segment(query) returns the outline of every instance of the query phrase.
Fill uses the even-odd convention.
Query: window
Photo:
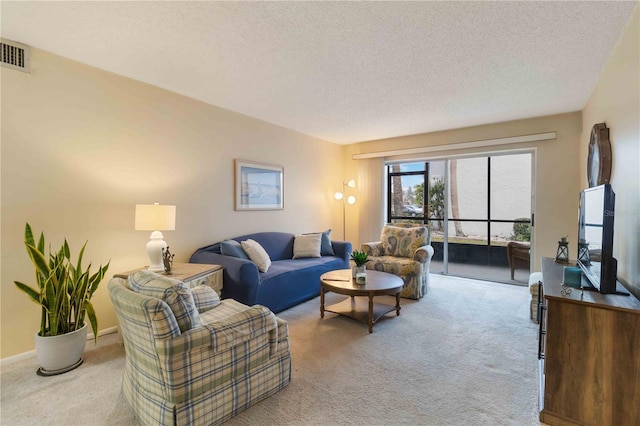
[[[425,190],[429,168],[429,163],[404,163],[402,164],[392,164],[387,166],[387,222],[391,223],[398,222],[406,222],[427,223],[425,217],[425,212],[429,212],[429,206],[428,202],[429,194],[428,184]]]

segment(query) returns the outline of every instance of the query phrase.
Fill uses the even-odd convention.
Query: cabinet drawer
[[[219,270],[212,273],[195,279],[190,281],[189,284],[190,288],[192,288],[201,285],[206,285],[210,287],[220,296],[222,291],[223,284],[222,275],[222,270]]]

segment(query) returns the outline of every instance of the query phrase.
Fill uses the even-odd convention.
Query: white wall
[[[43,231],[56,248],[66,236],[75,254],[88,239],[86,259],[97,265],[111,260],[109,275],[148,264],[145,247],[149,232],[134,231],[134,206],[138,203],[158,202],[177,205],[177,230],[164,233],[177,262],[186,262],[195,249],[226,238],[261,230],[280,230],[294,233],[334,229],[334,237],[341,237],[341,211],[333,199],[336,183],[342,180],[343,147],[219,108],[34,49],[32,53],[32,74],[27,74],[2,67],[1,228],[1,334],[2,358],[33,349],[34,335],[39,326],[40,308],[15,289],[13,281],[33,282],[34,276],[23,243],[24,224],[28,221],[37,232]],[[285,209],[280,211],[234,212],[233,165],[236,158],[284,165]],[[116,325],[116,317],[107,293],[105,280],[96,295],[95,302],[101,330]]]

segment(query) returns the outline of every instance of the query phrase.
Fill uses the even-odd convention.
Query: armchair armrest
[[[419,247],[414,254],[413,259],[414,260],[424,264],[428,264],[433,256],[435,251],[431,245],[424,245],[426,246]]]
[[[363,251],[370,256],[375,256],[373,257],[382,256],[384,253],[384,249],[380,240],[375,242],[371,242],[363,243],[361,247],[362,247],[362,251]]]
[[[247,341],[261,334],[265,334],[277,329],[276,317],[267,307],[256,305],[243,311],[234,314],[222,320],[218,320],[200,327],[190,330],[178,336],[170,338],[156,340],[156,348],[158,355],[161,359],[174,359],[179,356],[200,348],[209,348],[214,352],[222,352]]]
[[[234,314],[223,320],[219,320],[203,326],[210,331],[212,343],[211,349],[216,352],[223,351],[254,338],[259,335],[268,333],[277,328],[276,316],[266,307],[259,305],[256,305],[244,311]]]

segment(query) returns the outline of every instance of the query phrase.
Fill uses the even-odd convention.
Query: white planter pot
[[[88,329],[87,323],[80,329],[66,334],[55,336],[39,336],[37,332],[35,338],[36,354],[41,367],[37,372],[41,375],[51,375],[60,374],[71,370],[79,366],[82,362],[82,357],[85,347]]]

